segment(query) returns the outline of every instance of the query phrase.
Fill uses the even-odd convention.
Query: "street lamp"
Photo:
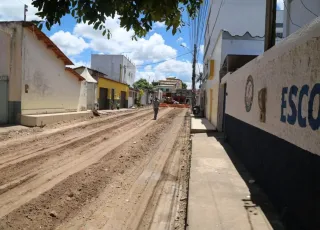
[[[180,44],[180,46],[187,49],[192,52],[194,51],[192,51],[186,46],[182,44]]]

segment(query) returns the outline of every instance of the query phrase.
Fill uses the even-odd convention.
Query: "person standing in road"
[[[157,116],[159,109],[159,105],[160,103],[157,97],[156,96],[153,102],[154,116],[154,120],[158,119],[157,118]]]

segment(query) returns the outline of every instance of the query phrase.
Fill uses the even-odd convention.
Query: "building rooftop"
[[[73,68],[74,70],[81,69],[81,68],[85,69],[85,68],[91,71],[99,74],[104,75],[104,76],[103,78],[107,80],[121,84],[126,85],[128,86],[129,85],[124,83],[108,78],[108,75],[94,69],[89,68],[84,66],[80,66],[80,67]]]
[[[97,70],[89,68],[90,67],[80,66],[78,67],[72,68],[76,70],[79,69],[83,68],[84,70],[86,68],[87,69],[95,72],[103,75],[108,76],[108,75]]]
[[[72,73],[73,75],[77,77],[80,81],[85,80],[87,80],[83,77],[73,69],[69,67],[66,67],[65,70]]]
[[[50,49],[56,54],[57,58],[63,61],[65,65],[73,65],[73,62],[58,48],[56,44],[39,29],[35,24],[31,22],[21,21],[2,21],[1,23],[0,21],[0,25],[13,24],[20,24],[24,27],[28,29],[36,36],[38,40],[42,42],[46,45],[48,49]]]

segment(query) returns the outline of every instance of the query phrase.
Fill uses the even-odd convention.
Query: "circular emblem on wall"
[[[254,86],[253,79],[251,75],[249,75],[249,77],[247,79],[245,90],[245,104],[246,110],[248,113],[251,109],[253,100],[254,90]]]

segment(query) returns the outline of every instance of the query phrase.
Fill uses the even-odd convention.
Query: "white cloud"
[[[24,16],[24,4],[21,2],[17,0],[1,0],[0,3],[0,21],[16,21],[23,20]],[[40,18],[34,14],[37,13],[37,9],[31,5],[32,0],[24,0],[23,2],[28,5],[27,19],[28,21],[33,20],[39,20]]]
[[[89,45],[85,42],[83,38],[73,35],[69,32],[65,32],[61,30],[51,36],[50,38],[54,43],[58,45],[59,48],[68,55],[76,55],[82,53],[85,49],[89,48]]]
[[[152,70],[152,66],[150,65],[146,65],[148,66],[145,66],[144,70],[147,71],[148,71]]]
[[[200,54],[203,55],[204,53],[204,45],[200,45]]]
[[[184,39],[181,37],[180,36],[177,40],[178,43],[181,43]]]
[[[158,64],[153,66],[151,65],[146,66],[143,70],[138,70],[136,76],[137,80],[141,78],[144,78],[148,80],[150,77],[150,81],[154,80],[155,81],[161,80],[171,76],[176,77],[180,79],[184,82],[191,88],[192,80],[191,81],[192,73],[192,63],[188,61],[184,61],[178,60],[172,59],[174,60],[169,60]],[[197,63],[196,68],[196,74],[199,74],[199,69],[200,67],[200,72],[202,72],[203,65],[201,63]]]
[[[81,23],[76,25],[74,29],[74,33],[76,36],[83,37],[89,40],[89,44],[92,49],[96,52],[102,52],[112,54],[119,54],[125,52],[127,56],[133,60],[137,65],[147,60],[154,62],[162,60],[168,58],[176,56],[177,51],[170,46],[166,45],[163,37],[159,34],[155,33],[147,39],[142,37],[136,41],[131,39],[134,34],[133,30],[126,31],[124,28],[120,28],[120,24],[119,17],[117,16],[114,18],[107,18],[106,27],[112,32],[112,37],[108,40],[106,36],[102,36],[102,31],[95,30],[89,25]]]
[[[280,10],[284,10],[284,0],[277,0],[277,6]]]
[[[165,28],[166,26],[164,22],[155,22],[153,26],[153,28]]]
[[[89,62],[81,61],[75,61],[72,57],[71,59],[74,64],[73,66],[69,66],[73,68],[83,66],[90,68],[91,67],[90,60]]]

